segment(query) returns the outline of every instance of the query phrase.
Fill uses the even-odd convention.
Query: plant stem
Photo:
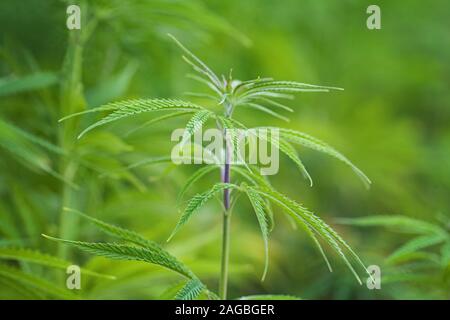
[[[225,300],[227,297],[228,272],[229,254],[230,227],[230,212],[224,212],[223,219],[223,223],[222,246],[222,250],[221,271],[221,275],[219,285],[219,294],[221,299]]]
[[[229,258],[230,228],[231,211],[230,208],[230,190],[225,188],[223,195],[223,202],[224,206],[223,219],[222,242],[221,270],[221,274],[219,284],[219,295],[221,299],[225,300],[227,297],[228,271]],[[228,145],[226,137],[226,130],[224,130],[225,142],[225,161],[222,179],[222,182],[226,183],[230,183],[230,172],[231,166],[230,161],[230,157]]]

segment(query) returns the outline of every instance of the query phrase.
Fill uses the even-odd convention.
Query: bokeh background
[[[171,127],[181,127],[185,121],[167,123],[128,134],[130,130],[153,116],[146,115],[93,131],[81,140],[75,140],[79,132],[97,118],[93,115],[59,124],[58,119],[72,112],[120,99],[140,97],[184,97],[183,92],[204,90],[184,75],[190,71],[166,33],[171,32],[217,72],[227,74],[232,67],[235,79],[252,79],[258,76],[343,87],[344,92],[300,94],[288,104],[296,110],[287,124],[248,110],[238,110],[236,116],[252,125],[274,124],[304,131],[324,140],[343,152],[373,180],[371,190],[367,190],[347,167],[320,154],[299,150],[316,184],[311,188],[292,163],[282,157],[280,173],[272,178],[273,186],[304,204],[333,226],[368,263],[382,267],[382,290],[368,290],[365,285],[360,286],[338,258],[331,256],[335,270],[331,274],[310,240],[279,214],[272,234],[269,274],[263,283],[260,279],[265,255],[256,219],[249,204],[242,200],[233,213],[230,282],[230,297],[267,293],[295,295],[307,299],[449,299],[450,295],[450,200],[450,63],[449,1],[424,1],[296,0],[274,1],[255,0],[201,1],[150,0],[146,1],[77,1],[83,10],[81,32],[66,30],[66,1],[30,0],[0,2],[0,234],[0,298],[59,298],[65,287],[65,271],[33,263],[7,254],[10,248],[22,248],[60,257],[101,273],[117,276],[117,280],[83,277],[79,296],[90,299],[156,299],[181,278],[165,270],[142,263],[113,261],[94,257],[41,238],[41,233],[83,240],[99,241],[105,238],[87,223],[61,211],[63,206],[73,207],[101,219],[138,231],[149,238],[164,243],[180,215],[175,202],[179,189],[196,168],[155,165],[128,171],[116,171],[129,163],[152,156],[168,154]],[[216,288],[220,265],[221,216],[219,203],[211,202],[165,247],[191,267],[212,288]],[[382,12],[382,30],[368,30],[366,7],[378,3]],[[206,190],[218,177],[203,178],[190,194]],[[367,218],[350,222],[339,218]]]

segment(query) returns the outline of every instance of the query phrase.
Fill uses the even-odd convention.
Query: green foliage
[[[405,290],[413,291],[422,286],[435,290],[436,297],[446,299],[450,293],[450,257],[450,234],[443,224],[400,216],[374,216],[365,218],[343,219],[339,220],[343,223],[364,227],[384,227],[399,232],[406,232],[413,235],[412,239],[405,242],[384,259],[385,271],[383,277],[383,283],[388,284],[396,284],[405,286]]]
[[[264,242],[265,252],[265,264],[264,271],[262,277],[262,282],[267,274],[269,259],[268,239],[269,237],[269,224],[268,222],[270,214],[269,215],[267,205],[262,197],[256,192],[250,188],[245,188],[245,191],[252,205],[258,220]]]
[[[13,260],[33,263],[44,266],[66,270],[68,266],[73,265],[73,263],[64,260],[60,258],[25,248],[20,248],[0,247],[0,259]],[[115,279],[115,277],[107,275],[100,274],[96,272],[86,269],[81,269],[83,274],[91,276],[107,278],[108,279]]]
[[[227,79],[222,75],[222,80],[203,62],[185,47],[175,37],[170,36],[186,55],[182,58],[201,76],[197,79],[205,83],[218,95],[217,103],[223,106],[224,115],[221,116],[194,103],[171,99],[142,99],[112,103],[90,110],[73,114],[78,115],[92,112],[109,110],[113,112],[91,125],[81,133],[79,137],[96,127],[127,117],[145,112],[160,111],[190,111],[195,112],[191,119],[187,122],[182,141],[183,146],[196,131],[203,127],[209,117],[216,117],[223,129],[233,132],[234,126],[231,116],[234,109],[243,105],[257,106],[261,110],[265,111],[278,118],[278,114],[267,108],[253,102],[262,96],[271,106],[280,107],[277,103],[267,98],[287,98],[286,93],[309,92],[327,92],[331,90],[340,90],[339,88],[319,86],[289,81],[275,81],[271,79],[259,79],[241,82],[232,80],[231,73]],[[245,190],[256,213],[263,237],[265,250],[265,264],[262,280],[266,276],[268,265],[268,241],[270,209],[267,204],[266,200],[270,200],[280,206],[298,223],[304,227],[324,257],[330,271],[331,267],[320,244],[315,236],[317,234],[335,250],[352,272],[360,284],[362,283],[356,271],[343,249],[347,251],[357,264],[365,269],[364,265],[358,256],[340,236],[323,221],[299,204],[264,184],[246,187],[225,182],[216,184],[207,191],[194,196],[188,203],[176,226],[169,237],[168,241],[180,230],[201,207],[218,193],[223,192],[226,198],[230,189]],[[344,156],[325,143],[309,135],[292,130],[280,129],[282,141],[274,141],[271,137],[269,142],[286,154],[297,166],[305,177],[312,181],[302,162],[288,141],[331,155],[349,165],[362,180],[369,186],[370,180]],[[115,259],[136,259],[163,265],[173,270],[181,272],[174,264],[164,264],[158,260],[156,255],[123,245],[77,242],[66,240],[59,240],[79,247],[89,252]],[[191,185],[209,171],[202,169],[187,181],[187,185],[181,190],[181,197]],[[236,156],[237,144],[237,137],[234,133],[229,142],[234,146],[234,152]],[[195,284],[188,284],[185,290],[190,292],[196,288]],[[73,115],[61,119],[70,119]],[[248,171],[253,171],[245,164]],[[182,290],[184,295],[189,295]]]
[[[48,142],[42,139],[20,129],[13,125],[8,123],[0,118],[0,146],[8,151],[26,166],[30,168],[45,172],[58,179],[59,179],[75,188],[77,186],[66,179],[51,167],[51,161],[45,151],[47,150],[59,154],[64,154],[64,151]]]
[[[218,193],[226,189],[237,188],[235,185],[227,183],[217,183],[209,190],[202,193],[198,194],[191,198],[191,199],[188,203],[177,224],[168,239],[168,242],[177,233],[184,224],[186,224],[193,214],[195,214],[201,207]]]
[[[204,285],[197,279],[193,279],[189,281],[188,281],[180,291],[178,291],[175,297],[175,300],[195,300],[200,294],[203,290],[204,289]]]
[[[141,261],[161,266],[178,273],[190,279],[182,289],[176,294],[175,299],[180,300],[191,300],[196,298],[205,290],[210,293],[205,286],[194,274],[189,268],[155,242],[146,239],[135,232],[119,227],[115,226],[89,216],[76,210],[66,208],[66,210],[79,215],[91,222],[102,231],[118,238],[121,240],[135,244],[137,246],[133,246],[117,243],[100,243],[76,241],[55,238],[47,235],[42,235],[48,239],[77,247],[89,253],[100,256],[116,260],[126,260]],[[57,264],[53,262],[53,267]]]
[[[354,259],[358,265],[360,265],[365,271],[365,267],[364,265],[358,256],[344,240],[330,227],[324,222],[308,210],[293,200],[274,190],[263,187],[250,187],[252,190],[269,199],[284,209],[286,213],[290,215],[297,223],[306,225],[308,229],[312,230],[331,246],[342,259],[354,275],[360,284],[362,283],[358,274],[342,249],[346,249]]]
[[[106,111],[114,110],[111,114],[99,121],[86,128],[77,138],[81,138],[86,133],[95,128],[120,119],[142,113],[158,111],[188,111],[195,112],[204,108],[192,103],[174,99],[138,99],[134,100],[112,103],[100,107],[77,113],[67,117],[62,118],[61,121],[66,120],[76,115],[80,115],[93,112]]]
[[[250,129],[285,126],[279,142],[281,171],[268,180],[255,165],[231,166],[231,182],[240,187],[230,191],[232,211],[229,297],[282,292],[308,299],[448,299],[448,225],[450,174],[448,59],[450,52],[447,30],[446,4],[425,7],[419,0],[412,0],[408,6],[387,1],[383,8],[393,16],[409,16],[407,29],[402,18],[390,21],[390,32],[368,33],[361,21],[361,11],[352,3],[305,1],[300,8],[297,0],[286,0],[281,6],[253,0],[245,1],[208,2],[203,0],[175,1],[162,0],[140,1],[81,1],[83,29],[68,31],[64,26],[66,2],[29,1],[24,11],[22,2],[6,1],[0,2],[0,236],[1,262],[8,269],[0,275],[0,299],[82,298],[87,299],[173,299],[188,281],[177,273],[152,263],[111,260],[84,254],[72,246],[40,237],[41,232],[63,239],[100,243],[99,230],[64,206],[95,214],[96,218],[138,231],[147,238],[163,243],[178,220],[177,203],[183,211],[189,196],[211,188],[219,178],[219,165],[175,167],[168,155],[170,129],[185,127],[194,114],[207,110],[213,113],[202,127]],[[336,262],[333,247],[315,229],[293,217],[285,207],[263,195],[270,238],[270,270],[263,283],[258,281],[267,258],[258,220],[250,212],[254,209],[244,190],[249,188],[274,190],[315,211],[371,264],[382,266],[382,290],[367,290]],[[212,286],[220,269],[217,259],[221,238],[216,222],[221,209],[219,202],[209,201],[165,249]],[[76,136],[102,117],[119,109],[93,110],[100,105],[117,100],[132,104],[139,97],[147,99],[167,97],[196,104],[204,109],[134,113],[96,128],[77,141]],[[82,290],[75,296],[65,289],[64,268],[68,262],[82,267]],[[369,216],[357,222],[362,226],[375,224],[371,229],[334,225],[333,217]],[[347,172],[349,166],[365,183],[369,182],[352,164],[357,164],[375,183],[369,194]],[[185,65],[166,35],[169,31],[191,47],[182,51],[189,64]],[[263,75],[281,79],[301,79],[311,83],[338,84],[347,90],[274,80]],[[335,240],[355,269],[360,270],[348,250]],[[139,239],[131,235],[123,244],[139,248]],[[74,117],[57,124],[58,119],[88,110],[84,117]],[[204,290],[196,299],[217,298],[212,292]],[[198,53],[214,69],[199,60],[192,52]],[[60,292],[49,289],[42,282],[53,284]],[[343,162],[345,166],[326,158],[324,154]],[[248,39],[239,29],[251,35],[253,46]],[[113,275],[117,280],[109,280],[101,275]],[[259,23],[269,16],[272,23]],[[286,232],[292,223],[296,231]],[[302,184],[301,174],[310,182]],[[224,67],[233,65],[233,74]],[[89,271],[100,276],[86,276]]]
[[[115,226],[90,217],[80,212],[69,209],[65,210],[74,212],[94,223],[100,230],[117,237],[122,240],[130,242],[139,246],[137,247],[113,243],[92,243],[59,239],[45,235],[43,236],[49,239],[76,246],[88,252],[118,260],[135,260],[148,262],[163,266],[179,273],[189,278],[194,278],[193,273],[185,266],[156,243],[146,239],[132,231]]]
[[[191,136],[202,127],[205,123],[213,114],[213,113],[207,110],[203,110],[195,113],[186,125],[186,127],[182,138],[181,145],[183,146],[186,142],[190,140]]]
[[[192,176],[187,179],[178,196],[178,203],[182,200],[185,194],[190,188],[192,186],[201,178],[209,173],[218,169],[216,166],[210,165],[197,170]]]
[[[280,129],[280,133],[281,137],[291,142],[326,154],[332,156],[348,165],[358,176],[368,188],[371,183],[370,179],[359,169],[343,155],[337,151],[332,147],[316,138],[304,133],[298,131],[286,129]]]
[[[30,287],[38,291],[38,292],[47,294],[52,297],[58,299],[78,299],[78,296],[63,288],[41,278],[21,271],[15,268],[4,265],[0,265],[0,275],[5,278],[12,280],[26,287],[26,288]]]
[[[15,79],[0,79],[0,97],[19,93],[29,91],[45,88],[56,83],[58,81],[58,77],[55,74],[47,72],[36,72],[38,73],[31,74],[21,78]]]
[[[59,239],[44,235],[45,238],[56,241],[59,241],[63,243],[72,245],[81,249],[89,253],[117,260],[129,260],[142,261],[160,265],[177,272],[187,277],[192,277],[190,271],[173,259],[166,259],[166,255],[162,251],[146,248],[139,248],[131,246],[113,243],[94,243]]]

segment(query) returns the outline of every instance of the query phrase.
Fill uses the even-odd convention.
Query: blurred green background
[[[190,71],[166,33],[171,32],[217,72],[227,74],[231,67],[235,78],[245,80],[259,76],[346,88],[343,92],[301,94],[288,104],[296,110],[288,124],[248,110],[238,110],[236,116],[251,125],[273,124],[305,131],[330,143],[345,154],[373,180],[372,188],[367,191],[346,166],[313,152],[299,150],[316,184],[311,188],[292,163],[283,157],[279,174],[271,178],[275,187],[314,211],[342,235],[367,263],[382,267],[382,290],[370,290],[358,284],[339,259],[332,258],[335,271],[330,274],[310,240],[280,215],[272,234],[269,274],[264,282],[260,282],[264,259],[263,245],[255,218],[248,203],[242,201],[233,214],[230,281],[230,297],[260,293],[291,294],[307,299],[446,299],[450,297],[449,193],[450,189],[450,30],[448,22],[449,1],[350,1],[296,0],[274,1],[255,0],[201,1],[82,1],[82,31],[67,31],[65,1],[0,1],[0,248],[26,248],[65,258],[96,271],[117,276],[117,280],[83,277],[80,295],[87,299],[157,299],[180,278],[173,273],[141,263],[109,261],[56,245],[42,238],[40,233],[97,241],[104,238],[86,223],[61,212],[63,206],[74,207],[100,219],[138,231],[150,239],[164,243],[180,214],[175,202],[179,189],[195,168],[158,165],[101,176],[142,158],[167,154],[170,134],[167,123],[126,135],[129,130],[152,117],[147,115],[93,131],[77,142],[76,135],[97,117],[89,116],[60,124],[57,120],[69,113],[119,99],[142,97],[178,97],[189,100],[182,93],[204,89],[184,75]],[[220,205],[211,201],[166,248],[191,267],[212,288],[216,288],[220,265]],[[0,298],[59,298],[56,288],[65,287],[65,272],[0,254]],[[378,3],[382,13],[382,30],[367,30],[367,6]],[[376,223],[340,224],[338,219],[381,216],[405,217],[395,222],[389,217]],[[191,194],[205,190],[216,180],[212,177],[203,179]],[[397,259],[391,255],[410,241],[408,253]],[[171,120],[174,127],[182,127],[184,121]],[[440,234],[434,243],[428,235]]]

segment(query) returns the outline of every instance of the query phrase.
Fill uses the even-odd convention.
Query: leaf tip
[[[41,236],[47,239],[51,240],[55,239],[54,238],[43,233],[42,232]]]
[[[175,234],[175,232],[171,232],[173,233],[168,237],[166,241],[167,243],[171,241],[171,240]]]

